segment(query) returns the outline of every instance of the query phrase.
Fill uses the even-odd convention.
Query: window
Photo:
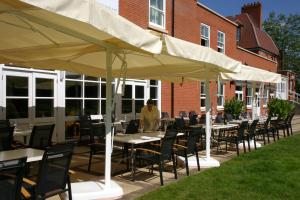
[[[269,99],[269,88],[265,86],[264,88],[263,97],[263,106],[267,106]]]
[[[106,95],[105,86],[106,84],[105,79],[100,79],[96,77],[86,76],[69,72],[66,72],[65,79],[66,77],[65,90],[65,94],[66,98],[65,103],[65,116],[78,116],[82,114],[105,114],[105,101]]]
[[[35,108],[36,114],[35,112],[36,117],[53,117],[54,115],[54,81],[53,79],[37,78],[36,79],[36,93],[35,98],[36,96],[35,102],[36,100],[35,106],[36,104],[36,110]]]
[[[243,101],[243,88],[241,84],[237,84],[236,86],[235,93],[235,98],[240,101]]]
[[[28,86],[29,80],[28,82],[28,77],[6,76],[6,119],[29,118],[28,117],[28,103],[29,97]]]
[[[223,32],[219,31],[218,32],[218,40],[217,44],[218,52],[225,53],[225,34]]]
[[[218,89],[217,102],[217,106],[222,108],[224,106],[225,92],[225,84],[221,83],[217,86],[219,87]]]
[[[201,83],[200,88],[200,102],[201,110],[205,110],[205,102],[206,98],[205,87],[205,82],[201,82],[200,85]]]
[[[247,107],[251,107],[252,106],[253,92],[252,87],[248,86],[247,85],[247,90],[246,94],[247,92],[246,99]]]
[[[201,24],[201,45],[204,46],[209,47],[210,45],[210,27],[204,24]]]
[[[165,29],[165,0],[150,0],[149,3],[149,24],[160,27],[161,28]]]
[[[125,86],[124,93],[122,97],[122,113],[124,114],[133,112],[132,111],[132,99],[133,101],[132,96],[133,92],[132,89],[132,85],[128,85],[126,84]]]
[[[158,81],[154,80],[150,80],[150,98],[154,101],[155,105],[158,105]]]

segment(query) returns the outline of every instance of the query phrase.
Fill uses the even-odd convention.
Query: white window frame
[[[244,99],[243,91],[243,87],[242,84],[236,83],[235,90],[235,98],[237,95],[237,98],[236,99],[240,101],[243,101]],[[241,87],[241,90],[236,90],[237,87]],[[241,98],[242,99],[239,98],[240,96]]]
[[[201,106],[201,101],[204,101],[202,100],[206,101],[205,85],[205,82],[203,81],[201,82],[200,83],[200,107],[201,111],[205,111],[205,105],[203,106]]]
[[[210,47],[210,26],[207,25],[203,23],[201,23],[200,28],[200,45],[201,43],[202,38],[203,39],[207,41],[208,41],[208,46],[205,47]],[[206,27],[208,30],[208,36],[206,36],[202,35],[202,26]]]
[[[252,87],[247,85],[246,98],[246,104],[247,108],[252,108],[253,98],[253,88]],[[250,104],[247,103],[250,102]]]
[[[225,37],[225,33],[221,31],[218,31],[217,36],[217,48],[222,50],[224,51],[218,51],[221,53],[225,54],[225,41],[226,41]],[[222,34],[224,39],[224,41],[219,41],[219,34]],[[223,47],[219,45],[219,43],[224,45],[223,46]]]
[[[166,23],[166,0],[156,0],[159,1],[163,1],[163,10],[157,9],[159,8],[153,7],[151,5],[151,0],[149,0],[149,16],[148,14],[149,21],[149,25],[163,29],[165,29]],[[151,13],[151,9],[153,9],[157,11],[162,13],[163,15],[163,24],[161,25],[157,24],[153,22],[151,22],[151,16],[150,18]]]
[[[270,93],[269,87],[265,86],[263,92],[263,107],[267,107],[267,105],[269,101],[269,91]]]
[[[221,83],[217,86],[219,87],[219,85],[223,87],[220,87],[224,90],[221,91],[218,87],[218,92],[217,97],[218,98],[222,98],[222,102],[221,100],[222,104],[220,105],[218,105],[218,104],[219,103],[217,98],[217,102],[217,108],[218,110],[223,109],[224,109],[225,97],[225,83]]]

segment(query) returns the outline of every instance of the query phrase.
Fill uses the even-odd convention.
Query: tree
[[[281,69],[286,70],[292,70],[299,74],[300,74],[300,15],[296,14],[287,16],[283,14],[276,15],[274,12],[271,12],[268,18],[264,21],[263,26],[265,31],[270,35],[280,51],[281,57]]]

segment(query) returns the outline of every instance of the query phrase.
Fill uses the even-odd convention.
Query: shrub
[[[268,104],[268,111],[269,115],[274,116],[272,117],[277,117],[281,119],[286,119],[287,116],[294,110],[295,106],[293,104],[286,100],[283,100],[275,98],[275,99],[270,100]]]
[[[231,98],[233,99],[227,100],[225,102],[224,109],[225,113],[230,114],[232,114],[234,118],[236,118],[237,119],[240,115],[243,110],[244,106],[244,105],[243,101],[240,101],[235,98]]]

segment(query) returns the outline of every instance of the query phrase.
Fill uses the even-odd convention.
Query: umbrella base
[[[208,159],[205,157],[199,157],[200,167],[201,168],[209,168],[218,167],[220,166],[220,162],[212,158]],[[192,156],[188,158],[188,164],[190,168],[197,168],[197,163],[196,156]],[[181,160],[184,164],[185,160],[184,157],[178,157],[180,161]]]
[[[122,188],[115,182],[111,179],[111,186],[109,187],[105,187],[104,180],[99,180],[101,181],[86,181],[82,182],[72,183],[72,196],[73,200],[83,200],[104,199],[116,199],[121,198],[124,193]]]

